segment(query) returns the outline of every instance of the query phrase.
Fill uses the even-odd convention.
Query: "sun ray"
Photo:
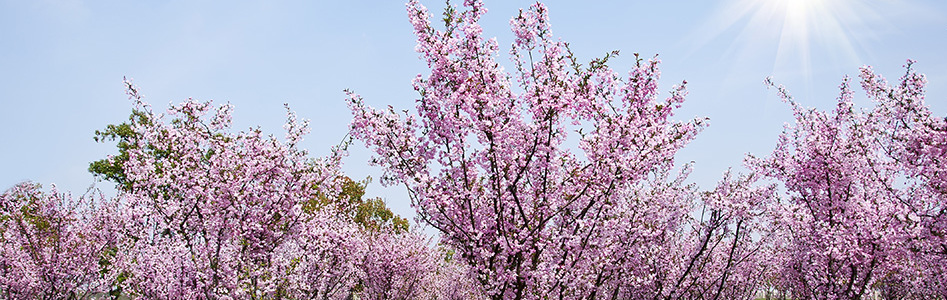
[[[708,44],[720,38],[733,29],[739,29],[739,34],[733,39],[724,55],[731,55],[736,51],[741,59],[746,59],[744,54],[749,53],[772,61],[772,73],[788,73],[797,74],[807,79],[817,70],[829,68],[841,68],[848,69],[863,63],[862,56],[871,52],[864,45],[863,39],[871,37],[877,23],[884,23],[883,10],[895,5],[903,7],[911,5],[907,2],[887,3],[876,1],[869,3],[864,0],[728,0],[719,6],[718,10],[710,15],[705,25],[700,27],[688,39],[692,44],[689,56],[704,49]]]

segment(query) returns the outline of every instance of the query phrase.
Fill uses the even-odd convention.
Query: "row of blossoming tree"
[[[258,129],[236,133],[230,132],[230,106],[189,100],[169,108],[166,114],[155,113],[129,81],[126,89],[135,106],[130,121],[96,133],[97,139],[118,141],[119,154],[91,164],[90,171],[117,184],[118,196],[91,195],[77,198],[30,183],[19,184],[0,195],[0,295],[10,299],[113,297],[152,299],[362,298],[367,299],[749,299],[762,295],[785,299],[947,298],[947,120],[933,116],[924,103],[924,80],[907,62],[905,75],[892,85],[866,66],[857,80],[875,106],[856,110],[849,78],[844,78],[834,111],[801,107],[784,88],[767,81],[794,112],[795,122],[785,130],[772,154],[746,158],[747,175],[725,174],[717,186],[703,191],[687,182],[690,165],[675,165],[674,157],[707,123],[705,119],[674,121],[671,116],[687,94],[683,82],[673,87],[668,98],[658,96],[659,60],[635,58],[635,65],[625,79],[607,65],[617,52],[581,65],[564,42],[552,37],[546,7],[538,3],[510,20],[515,37],[510,53],[514,71],[508,74],[497,61],[499,47],[495,39],[483,39],[478,20],[487,11],[478,0],[445,9],[442,27],[432,25],[430,12],[413,0],[407,10],[418,39],[417,49],[432,71],[413,82],[419,96],[415,114],[371,107],[350,91],[351,135],[376,153],[371,162],[383,168],[382,185],[405,185],[420,222],[441,232],[434,242],[387,209],[381,199],[363,199],[365,182],[354,182],[339,171],[343,150],[335,149],[329,157],[314,159],[297,146],[309,127],[289,112],[284,140],[265,135]]]

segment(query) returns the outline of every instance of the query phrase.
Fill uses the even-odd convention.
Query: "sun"
[[[835,0],[754,0],[758,2],[770,2],[777,17],[782,14],[782,23],[776,57],[778,62],[790,60],[795,57],[804,69],[804,73],[808,74],[811,66],[811,52],[813,47],[818,46],[831,51],[830,55],[841,56],[846,59],[858,60],[858,56],[848,31],[843,23],[851,20],[843,19],[844,10],[853,8],[853,1]],[[854,20],[857,24],[860,20]]]
[[[857,64],[860,60],[859,42],[857,32],[863,32],[866,27],[864,16],[878,15],[862,0],[728,0],[721,5],[719,10],[712,14],[707,24],[699,29],[697,43],[701,47],[734,29],[739,29],[739,34],[730,44],[731,51],[738,51],[737,56],[744,57],[744,53],[767,53],[772,56],[774,72],[778,69],[792,69],[808,76],[812,67],[813,53],[817,53],[820,57],[819,61],[831,61]]]

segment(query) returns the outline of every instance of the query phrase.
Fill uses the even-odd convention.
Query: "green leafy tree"
[[[128,150],[132,149],[138,145],[139,136],[133,129],[135,125],[141,124],[146,125],[149,121],[145,113],[138,110],[133,110],[128,122],[115,125],[111,124],[107,125],[105,129],[95,131],[94,141],[101,142],[116,141],[119,154],[95,161],[91,162],[88,170],[96,176],[105,180],[115,182],[122,191],[129,191],[133,185],[128,181],[124,168],[124,164],[129,160]],[[167,152],[151,149],[155,155],[167,155]]]

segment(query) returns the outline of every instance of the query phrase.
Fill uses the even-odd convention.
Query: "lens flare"
[[[740,31],[731,43],[728,52],[734,52],[739,57],[746,57],[750,54],[772,56],[774,72],[781,69],[791,70],[795,73],[801,72],[807,77],[811,70],[813,61],[834,62],[840,67],[848,68],[853,64],[857,65],[861,63],[861,56],[867,52],[861,45],[861,39],[870,38],[874,31],[876,22],[882,19],[878,11],[888,5],[908,5],[904,3],[881,3],[887,1],[847,0],[730,0],[721,5],[710,17],[706,25],[697,30],[696,36],[690,40],[696,43],[695,51],[731,32],[735,29]]]

